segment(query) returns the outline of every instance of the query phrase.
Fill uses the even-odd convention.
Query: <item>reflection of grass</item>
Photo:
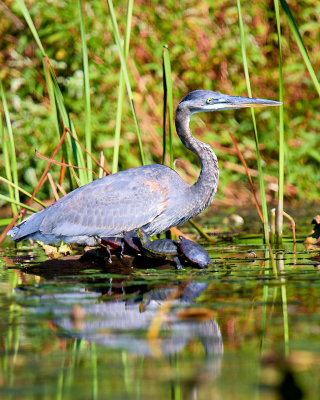
[[[154,394],[160,398],[170,398],[170,390],[182,398],[187,398],[186,392],[197,393],[199,398],[215,398],[218,390],[221,398],[232,398],[236,392],[244,398],[252,398],[261,387],[276,390],[285,349],[284,334],[284,300],[281,290],[285,285],[289,312],[291,351],[287,361],[294,372],[298,374],[300,384],[314,393],[318,392],[318,346],[319,306],[318,298],[319,274],[312,263],[311,255],[306,254],[301,246],[297,254],[293,255],[293,248],[288,246],[287,252],[276,254],[276,258],[285,258],[284,282],[272,278],[269,254],[260,246],[231,246],[228,242],[215,248],[220,259],[229,254],[230,258],[219,264],[215,271],[202,271],[192,270],[192,281],[207,282],[211,285],[197,301],[198,305],[215,311],[222,334],[224,350],[221,366],[212,360],[220,359],[213,354],[205,355],[197,336],[175,355],[156,358],[139,354],[139,346],[130,350],[108,346],[108,339],[114,335],[121,338],[123,346],[133,339],[145,337],[145,329],[121,331],[115,328],[104,330],[97,326],[97,331],[100,336],[104,334],[107,341],[95,344],[93,340],[73,338],[89,331],[65,330],[50,321],[70,319],[73,303],[79,303],[78,293],[105,290],[107,281],[113,276],[115,296],[97,298],[98,302],[119,302],[128,300],[128,292],[132,295],[127,307],[141,300],[141,294],[159,287],[175,286],[182,274],[174,270],[160,271],[167,280],[158,280],[159,274],[143,270],[136,274],[106,274],[95,279],[89,273],[86,279],[78,275],[66,277],[60,269],[61,277],[43,279],[26,273],[29,262],[24,264],[21,273],[10,269],[2,269],[1,278],[3,290],[1,300],[3,322],[0,327],[3,339],[3,356],[1,360],[2,397],[23,393],[28,398],[43,398],[53,396],[69,399],[76,397],[91,398],[97,393],[99,398],[148,398]],[[259,355],[259,343],[262,336],[261,327],[265,327],[262,359]],[[251,248],[257,253],[257,260],[248,259],[244,253]],[[189,310],[188,303],[181,303],[176,310]],[[86,321],[97,321],[88,310]],[[164,329],[164,338],[169,336],[170,323]],[[22,286],[11,296],[18,283]],[[294,257],[298,265],[292,263]],[[15,305],[18,300],[20,309]]]

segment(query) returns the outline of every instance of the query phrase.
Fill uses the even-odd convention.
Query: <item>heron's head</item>
[[[259,107],[278,106],[282,104],[277,101],[244,97],[226,95],[218,93],[213,91],[201,90],[197,90],[191,92],[184,97],[180,102],[178,108],[188,110],[191,114],[201,112],[210,112],[220,110],[237,109],[251,107]]]

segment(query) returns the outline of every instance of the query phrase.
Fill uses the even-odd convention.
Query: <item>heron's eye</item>
[[[213,98],[208,98],[206,101],[207,104],[210,104],[213,100]]]

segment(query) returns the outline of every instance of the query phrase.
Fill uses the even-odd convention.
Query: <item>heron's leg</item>
[[[111,263],[112,263],[111,255],[110,246],[108,245],[105,247],[109,257],[108,258],[108,262]]]
[[[175,261],[176,267],[178,270],[184,269],[182,264],[181,264],[180,260],[178,256],[175,256],[173,259],[174,263]]]
[[[122,258],[124,250],[125,243],[123,238],[121,245],[120,259],[121,258]]]
[[[112,263],[111,255],[110,246],[108,245],[102,244],[101,238],[99,242],[99,243],[101,247],[105,248],[108,255],[108,262],[111,263]]]

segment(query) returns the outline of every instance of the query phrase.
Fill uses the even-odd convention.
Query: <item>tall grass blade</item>
[[[29,206],[20,202],[21,201],[16,201],[16,200],[4,195],[0,194],[0,199],[6,202],[11,204],[13,203],[19,206],[20,207],[24,208],[33,212],[37,212],[37,210],[32,207]]]
[[[15,215],[17,211],[15,204],[18,204],[20,200],[18,186],[18,178],[16,157],[14,139],[10,116],[5,94],[2,84],[0,79],[0,92],[1,100],[3,107],[6,123],[8,135],[8,142],[6,139],[4,132],[4,128],[2,125],[2,117],[0,117],[1,121],[1,134],[4,156],[6,174],[9,181],[13,182],[15,185],[14,189],[9,188],[10,197],[16,201],[12,203],[12,210]]]
[[[0,226],[5,226],[9,224],[12,220],[12,218],[3,218],[5,219],[0,219]]]
[[[145,160],[140,130],[137,116],[135,110],[132,92],[131,86],[128,73],[126,62],[121,42],[120,35],[117,22],[113,5],[112,0],[107,0],[108,5],[110,14],[111,21],[113,29],[113,33],[116,45],[117,45],[118,51],[120,58],[122,71],[123,73],[129,99],[131,109],[135,124],[138,142],[141,160],[142,164],[145,164]]]
[[[116,116],[116,124],[114,138],[113,162],[112,167],[112,173],[114,173],[118,172],[119,164],[119,160],[120,138],[121,128],[122,114],[124,97],[125,89],[125,85],[123,73],[121,70],[120,73],[118,93],[117,109]]]
[[[169,51],[167,46],[164,46],[163,53],[163,58],[164,80],[164,94],[166,98],[164,105],[168,103],[169,119],[169,146],[170,166],[173,170],[174,167],[173,146],[174,121],[173,116],[173,101],[172,88],[171,69],[170,56]],[[165,133],[165,121],[164,119],[164,135]],[[165,139],[165,145],[167,142]],[[166,113],[163,117],[165,118]],[[166,150],[168,149],[164,149],[164,151]],[[164,158],[165,160],[165,153]]]
[[[17,4],[18,4],[25,19],[28,25],[41,52],[43,57],[47,56],[43,47],[40,39],[29,12],[25,4],[24,0],[17,0]]]
[[[55,73],[49,59],[46,54],[42,45],[40,38],[34,25],[32,19],[28,10],[23,0],[16,0],[19,6],[29,27],[40,50],[47,68],[49,70],[53,85],[53,89],[55,97],[57,103],[57,107],[61,115],[62,120],[64,125],[70,127],[76,135],[74,128],[69,123],[69,117],[64,105],[63,97],[56,79]],[[75,146],[76,152],[74,155],[77,164],[79,158],[79,166],[84,168],[85,166],[83,155],[79,146]],[[79,177],[82,184],[88,183],[88,177],[85,171],[79,169]]]
[[[286,1],[287,0],[280,0],[281,5],[283,10],[284,10],[286,16],[290,27],[297,44],[302,56],[311,78],[319,96],[320,96],[320,84],[318,80],[315,72],[313,68],[306,49],[304,45],[303,41],[298,28],[295,22],[294,18]]]
[[[89,153],[93,152],[92,151],[92,144],[91,121],[91,113],[90,90],[89,74],[88,57],[84,20],[82,0],[78,0],[80,19],[80,27],[82,48],[83,70],[83,75],[84,97],[85,119],[85,138],[86,148]],[[92,161],[88,154],[87,155],[86,159],[88,171],[88,180],[90,183],[93,179],[92,170]]]
[[[166,44],[163,48],[162,58],[162,62],[163,82],[163,147],[162,164],[166,166],[166,157],[168,144],[167,139],[166,129],[167,103],[167,89],[165,71],[164,58],[164,54],[166,50],[167,46]]]
[[[123,71],[121,69],[119,81],[118,97],[116,119],[116,124],[114,140],[113,164],[112,169],[112,173],[116,173],[118,170],[119,154],[120,140],[121,124],[123,105],[125,89],[125,80]],[[128,0],[126,23],[124,41],[124,53],[125,63],[127,63],[127,59],[129,51],[130,38],[131,30],[131,26],[133,7],[133,0]]]
[[[251,112],[254,130],[256,149],[257,164],[259,175],[259,184],[260,188],[261,204],[263,216],[263,222],[265,242],[269,244],[268,218],[267,206],[265,193],[265,189],[263,177],[263,172],[262,168],[260,152],[259,147],[259,141],[254,110],[255,109],[251,108]],[[248,66],[246,54],[246,41],[243,23],[241,11],[241,4],[240,0],[237,0],[237,5],[239,25],[241,49],[246,82],[249,97],[252,97],[251,86],[250,82]]]
[[[284,189],[284,109],[283,102],[284,98],[283,93],[283,84],[282,61],[282,48],[281,50],[282,40],[280,20],[279,0],[274,0],[274,4],[276,16],[277,28],[278,39],[279,57],[279,100],[281,103],[279,110],[279,160],[278,183],[278,203],[277,226],[277,242],[280,243],[282,242],[283,228],[283,211]]]
[[[2,117],[0,114],[0,141],[3,154],[3,160],[5,168],[6,174],[9,184],[8,189],[10,198],[14,199],[14,192],[12,184],[12,178],[8,148],[7,139],[6,141],[4,129],[2,122]],[[13,216],[17,213],[17,209],[16,205],[12,203],[11,206]]]
[[[44,170],[30,199],[28,200],[26,205],[22,204],[18,204],[23,208],[23,210],[21,214],[21,218],[23,218],[25,214],[27,207],[25,206],[28,206],[32,203],[33,199],[40,188],[44,183],[47,178],[47,173],[50,167],[51,163],[50,161],[46,166]],[[9,224],[3,231],[0,235],[0,243],[4,240],[7,233],[13,226],[15,223],[20,217],[20,213],[17,213],[13,218]],[[51,159],[54,159],[57,153],[60,148],[62,143],[65,139],[66,131],[65,131],[60,139],[58,144],[52,155]],[[30,210],[36,212],[36,210],[32,209]],[[5,201],[6,201],[10,198],[6,198]]]
[[[200,235],[204,237],[204,238],[210,242],[215,243],[217,242],[212,238],[205,232],[201,226],[191,219],[188,220],[188,221],[190,224],[192,226],[197,230]]]
[[[64,104],[63,96],[60,89],[55,77],[54,73],[49,65],[49,71],[53,87],[54,94],[58,110],[63,124],[60,129],[63,131],[63,126],[68,127],[75,137],[78,138],[75,130],[69,115]],[[69,145],[72,149],[76,165],[82,168],[85,168],[86,164],[85,165],[84,157],[79,144],[75,142],[72,137],[68,138]],[[86,171],[80,169],[78,172],[79,174],[79,178],[81,185],[88,183],[88,176]],[[73,164],[68,158],[68,163]],[[60,121],[58,120],[58,121],[60,125]]]
[[[57,135],[61,137],[63,134],[63,128],[61,124],[60,116],[56,101],[51,74],[49,70],[49,66],[46,59],[43,60],[44,73],[48,90],[51,107],[52,118],[54,122]],[[65,160],[69,161],[68,151],[65,141],[62,144],[62,153]],[[69,182],[70,190],[73,190],[73,183],[70,170],[67,168],[67,174]]]
[[[1,181],[8,184],[8,186],[13,187],[11,188],[16,188],[22,193],[31,198],[32,196],[31,194],[20,187],[16,185],[10,181],[1,176],[0,177],[0,181]],[[43,207],[45,208],[47,206],[44,203],[35,197],[33,197],[33,200],[39,204]]]

